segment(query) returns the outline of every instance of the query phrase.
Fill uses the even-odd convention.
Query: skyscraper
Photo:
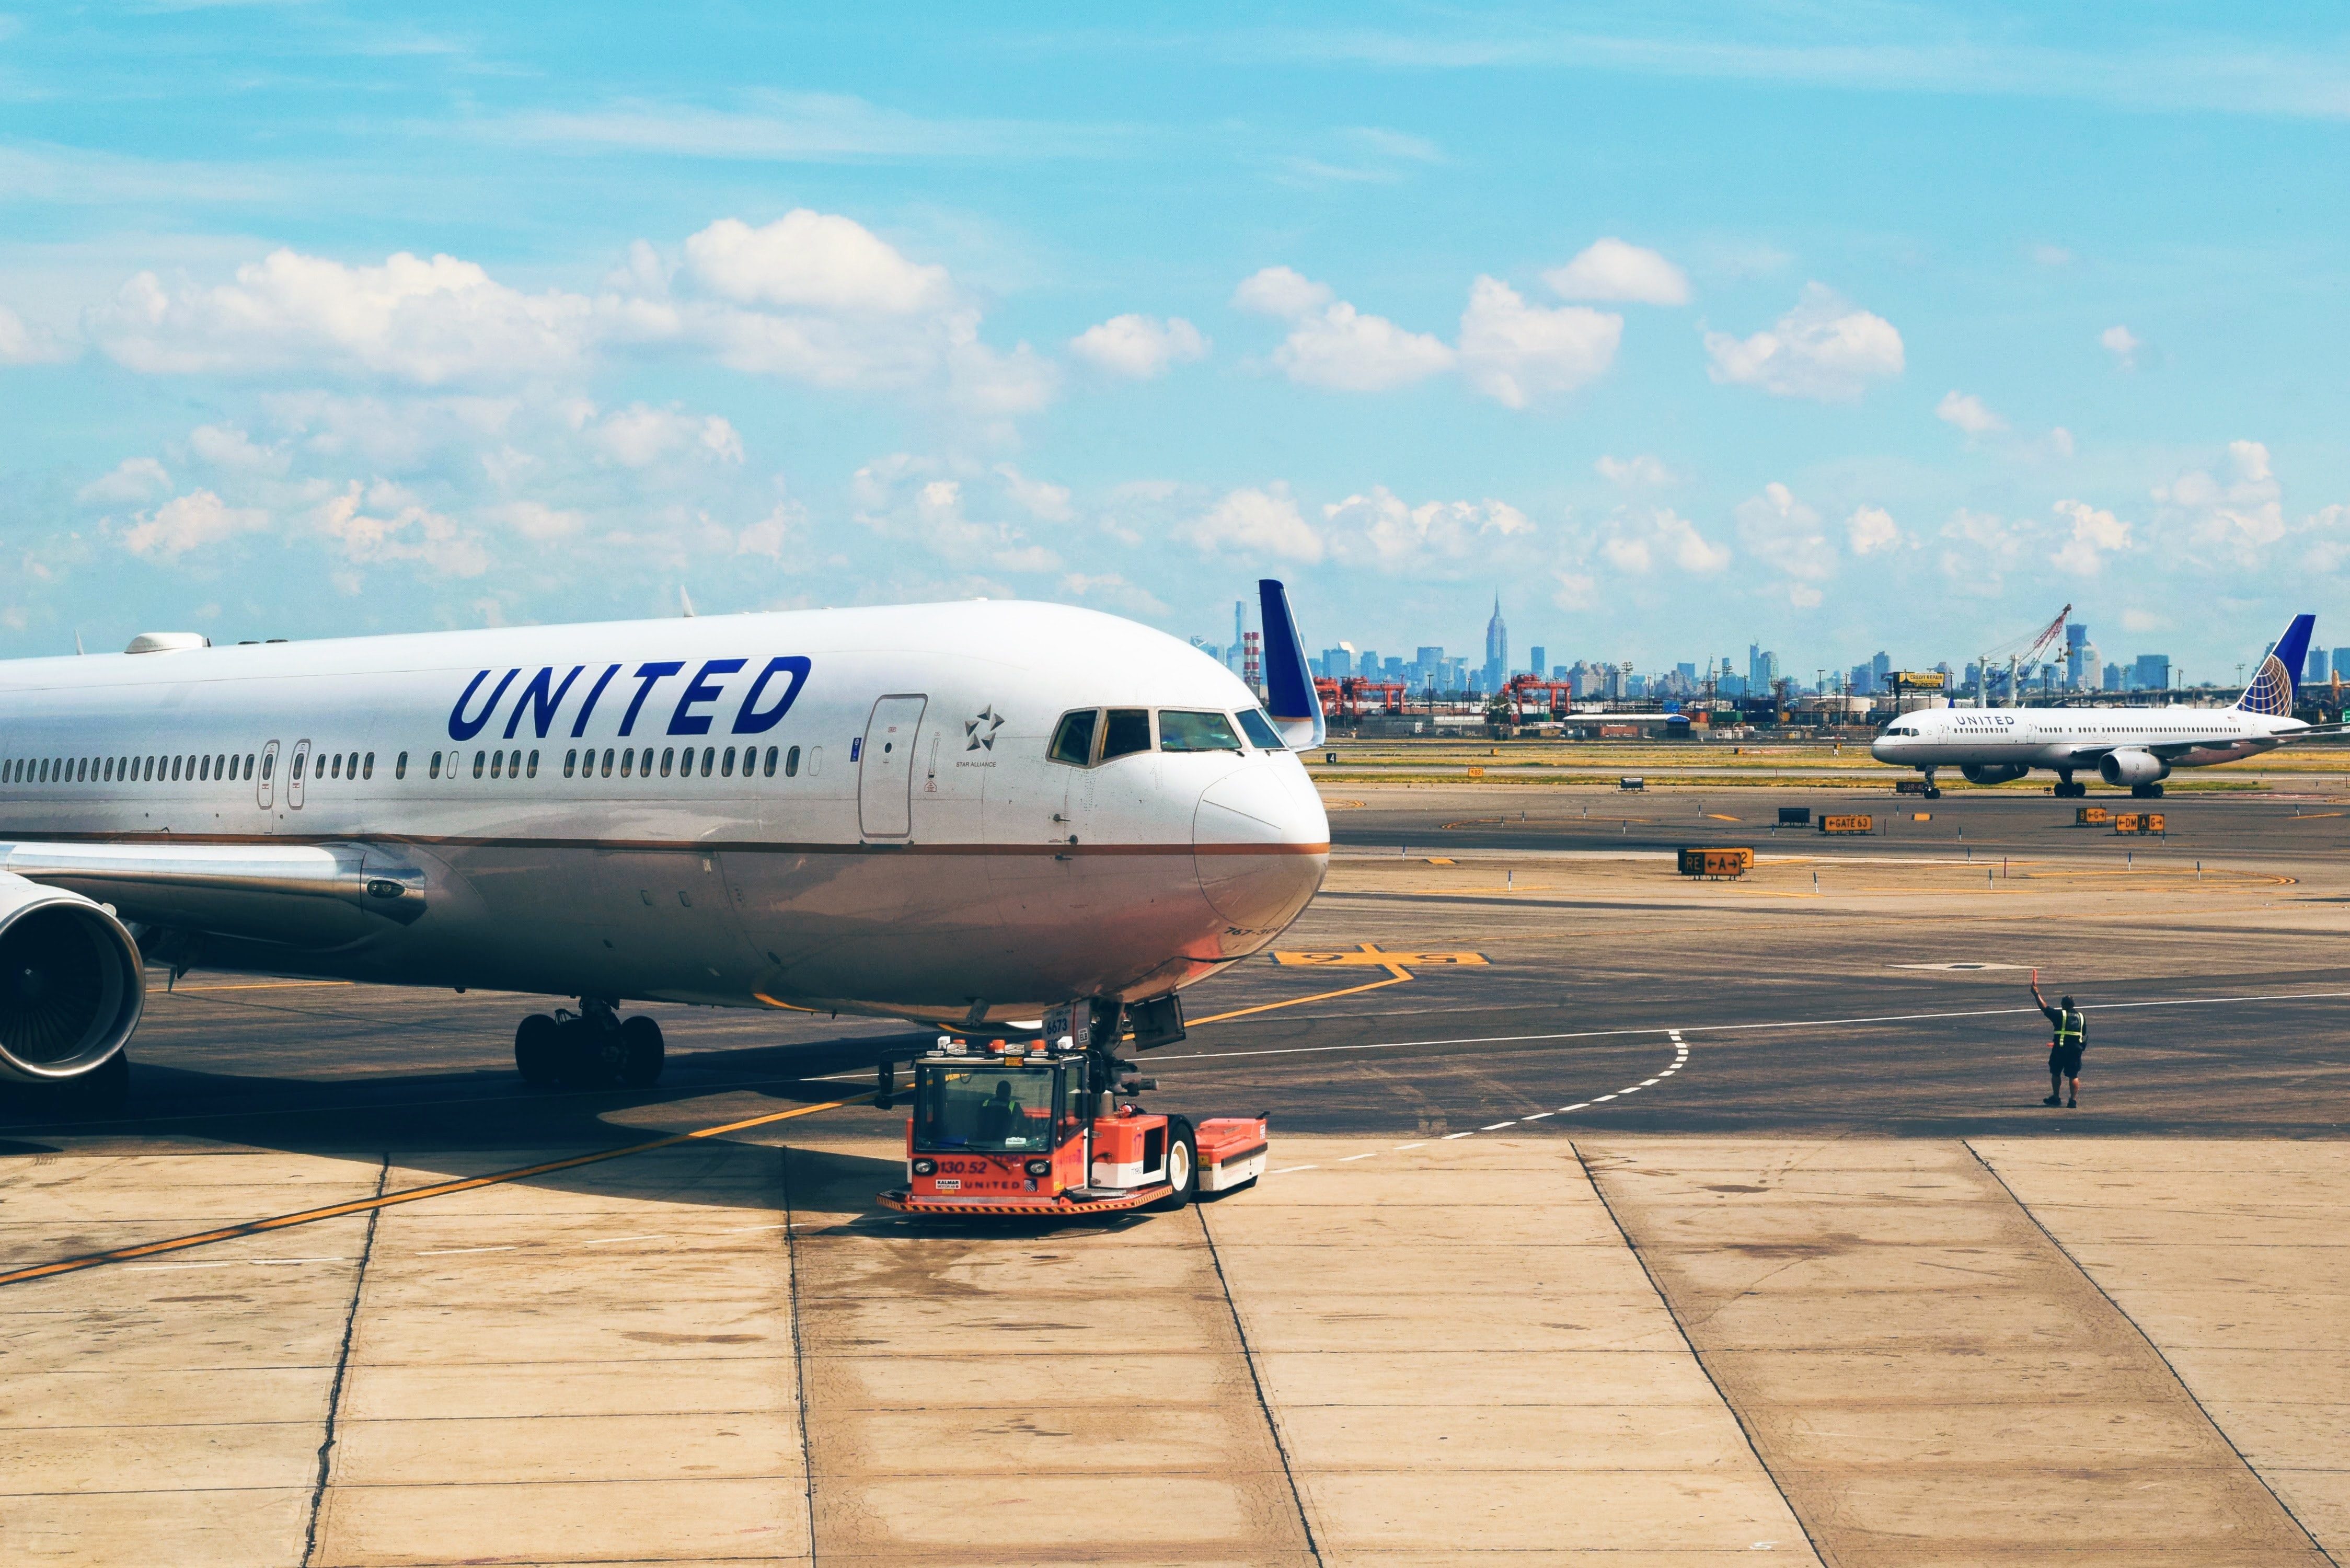
[[[2095,657],[2094,645],[2089,641],[2088,629],[2084,623],[2069,622],[2066,627],[2066,685],[2073,690],[2097,690],[2099,678],[2087,672],[2087,659]]]
[[[1529,670],[1538,678],[1544,676],[1548,668],[1546,659],[1546,648],[1542,645],[1533,645],[1529,650]]]
[[[1498,592],[1494,596],[1493,612],[1486,629],[1485,641],[1484,686],[1487,691],[1498,690],[1508,679],[1509,671],[1507,630],[1501,613]]]

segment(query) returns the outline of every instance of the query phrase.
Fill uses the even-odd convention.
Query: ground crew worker
[[[2049,1061],[2051,1093],[2043,1102],[2043,1106],[2077,1108],[2077,1084],[2085,1041],[2085,1018],[2071,995],[2063,996],[2060,1007],[2051,1008],[2038,989],[2036,970],[2033,971],[2032,992],[2038,1006],[2052,1025],[2053,1033]],[[2060,1098],[2059,1089],[2069,1085],[2070,1098]]]

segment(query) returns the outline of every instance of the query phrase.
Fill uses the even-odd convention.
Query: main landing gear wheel
[[[531,1014],[520,1022],[515,1032],[514,1051],[516,1067],[525,1083],[534,1087],[552,1087],[560,1081],[564,1044],[561,1028],[553,1017],[544,1014]]]
[[[2059,781],[2054,789],[2054,794],[2060,798],[2076,798],[2085,796],[2087,790],[2086,783],[2070,781]]]
[[[665,1044],[657,1021],[647,1015],[636,1015],[626,1020],[619,1027],[620,1047],[619,1082],[625,1087],[639,1089],[652,1087],[662,1073],[665,1057]]]
[[[1196,1198],[1198,1184],[1198,1158],[1195,1136],[1189,1123],[1181,1118],[1170,1116],[1170,1141],[1167,1156],[1167,1174],[1171,1193],[1147,1207],[1153,1211],[1170,1212],[1180,1210]]]
[[[2134,784],[2130,790],[2134,798],[2161,798],[2165,792],[2163,784],[2158,783]]]

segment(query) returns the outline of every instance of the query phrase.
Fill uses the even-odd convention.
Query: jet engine
[[[142,956],[133,937],[109,909],[78,894],[0,872],[0,1079],[52,1083],[78,1078],[105,1065],[125,1044],[140,1020],[145,995]]]
[[[2125,749],[2108,753],[2098,761],[2098,772],[2106,784],[2135,785],[2156,783],[2167,777],[2172,771],[2169,764],[2143,750]]]
[[[1969,763],[1962,766],[1960,772],[1969,783],[1981,785],[1997,784],[2024,777],[2031,770],[2024,765]]]

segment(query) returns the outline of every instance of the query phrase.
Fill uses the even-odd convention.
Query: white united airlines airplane
[[[213,647],[192,634],[142,635],[125,654],[0,663],[0,1079],[67,1085],[100,1103],[122,1094],[149,961],[436,987],[488,988],[578,998],[579,1013],[535,1014],[517,1029],[517,1064],[533,1082],[650,1084],[663,1050],[650,1017],[619,1018],[628,999],[858,1012],[984,1032],[1072,1000],[1128,1008],[1139,1033],[1180,1035],[1176,991],[1265,946],[1305,908],[1327,868],[1328,823],[1295,750],[1320,742],[1323,722],[1281,584],[1262,583],[1271,713],[1224,668],[1168,636],[1107,615],[1046,604],[985,602]]]
[[[1937,768],[1955,765],[1970,784],[1995,784],[2023,777],[2036,768],[2056,773],[2058,796],[2085,796],[2087,785],[2074,780],[2075,771],[2093,770],[2109,784],[2128,785],[2134,797],[2161,796],[2163,780],[2176,768],[2216,765],[2270,751],[2313,729],[2292,715],[2314,617],[2298,615],[2264,659],[2238,702],[2225,711],[2183,707],[2144,708],[1928,709],[1902,715],[1884,727],[1871,747],[1876,760],[1924,772],[1929,796],[1939,796],[1934,780]]]

